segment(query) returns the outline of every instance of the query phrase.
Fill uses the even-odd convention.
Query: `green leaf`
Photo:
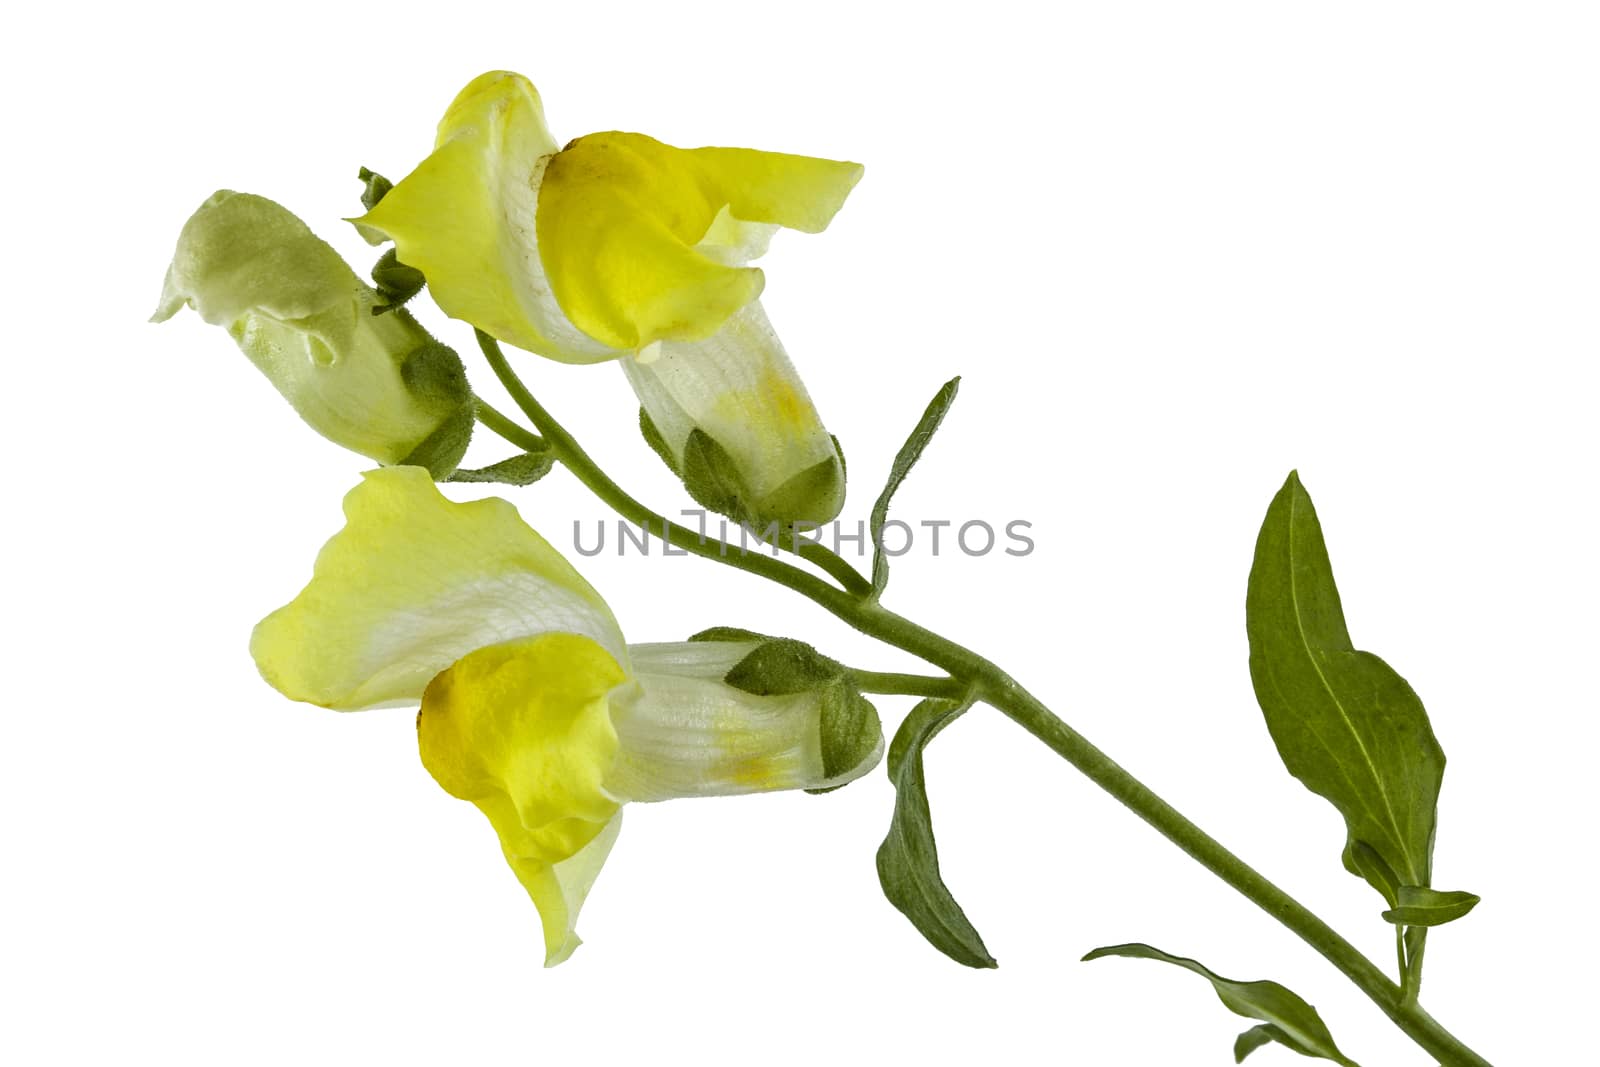
[[[1445,924],[1465,916],[1479,903],[1481,898],[1471,893],[1462,891],[1440,891],[1424,887],[1404,886],[1399,888],[1397,905],[1383,913],[1383,918],[1393,924],[1414,927],[1431,927]]]
[[[1386,861],[1366,842],[1352,839],[1348,841],[1342,860],[1346,869],[1361,877],[1380,892],[1386,902],[1392,907],[1397,902],[1400,881]]]
[[[723,678],[727,684],[746,692],[761,696],[784,695],[817,691],[845,675],[844,667],[822,655],[806,643],[790,638],[774,638],[763,642],[732,667]]]
[[[906,718],[893,739],[888,756],[888,773],[896,789],[896,803],[889,833],[877,853],[877,868],[882,889],[891,903],[901,911],[934,947],[959,963],[976,968],[997,967],[979,935],[941,879],[924,777],[923,750],[935,735],[966,711],[970,704],[931,698],[921,701]]]
[[[686,489],[691,497],[708,510],[741,522],[752,521],[744,481],[732,457],[708,434],[697,427],[691,431],[685,447],[681,476]]]
[[[474,483],[495,483],[521,487],[532,484],[548,474],[554,465],[554,455],[550,449],[521,453],[486,467],[475,469],[458,469],[446,479],[451,482]]]
[[[881,721],[874,705],[852,686],[840,679],[823,688],[820,722],[821,750],[824,774],[831,778],[861,765],[877,749],[882,733]],[[825,792],[837,787],[810,792]]]
[[[680,467],[666,442],[644,408],[639,409],[639,427],[642,435],[648,445],[674,474],[681,477]]]
[[[883,532],[891,499],[934,435],[956,396],[960,380],[959,375],[946,383],[934,397],[894,459],[886,483],[871,512],[870,528],[874,549],[871,598],[875,600],[883,593],[888,581],[888,559],[883,550]]]
[[[1264,1045],[1281,1040],[1282,1030],[1269,1024],[1261,1024],[1240,1034],[1234,1044],[1235,1063],[1242,1063],[1247,1056]]]
[[[1293,472],[1270,506],[1258,539],[1248,587],[1247,616],[1252,683],[1274,741],[1289,771],[1315,793],[1329,800],[1345,819],[1348,835],[1344,856],[1346,868],[1364,878],[1391,903],[1399,885],[1428,885],[1438,796],[1445,760],[1421,702],[1404,679],[1377,656],[1353,648],[1322,534],[1310,497]]]
[[[1312,1005],[1279,983],[1268,981],[1240,982],[1220,977],[1195,960],[1173,956],[1145,944],[1124,944],[1096,949],[1083,957],[1087,961],[1113,956],[1161,961],[1181,967],[1208,979],[1224,1005],[1237,1015],[1258,1020],[1265,1024],[1239,1035],[1234,1048],[1236,1060],[1240,1060],[1268,1041],[1275,1041],[1303,1055],[1330,1060],[1346,1067],[1356,1067],[1338,1049],[1327,1027]]]

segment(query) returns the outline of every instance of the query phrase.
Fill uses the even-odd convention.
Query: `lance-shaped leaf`
[[[1428,927],[1442,925],[1463,917],[1479,903],[1481,898],[1471,893],[1460,891],[1440,891],[1422,887],[1404,886],[1399,889],[1396,906],[1383,913],[1384,920],[1394,924],[1412,927]]]
[[[1270,506],[1259,536],[1248,588],[1247,617],[1252,683],[1277,749],[1291,773],[1337,808],[1348,826],[1345,867],[1370,882],[1392,906],[1399,885],[1428,886],[1437,801],[1445,760],[1420,700],[1403,678],[1376,656],[1353,648],[1322,534],[1310,497],[1293,472]]]
[[[884,894],[934,946],[959,963],[976,968],[997,967],[979,935],[941,879],[924,777],[923,749],[938,732],[966,711],[970,704],[930,698],[919,703],[907,717],[891,742],[888,758],[888,773],[896,789],[896,804],[889,833],[877,852],[877,869]]]
[[[895,457],[885,485],[873,507],[870,518],[870,530],[874,548],[871,597],[876,600],[885,589],[888,579],[888,560],[884,551],[883,532],[891,499],[934,435],[956,396],[960,380],[959,376],[945,383],[929,404],[910,435]]]
[[[1311,1004],[1279,983],[1268,981],[1239,982],[1221,977],[1194,960],[1171,955],[1148,945],[1134,943],[1100,948],[1084,956],[1085,962],[1111,956],[1156,960],[1184,968],[1209,980],[1222,1003],[1231,1011],[1243,1017],[1260,1020],[1262,1024],[1239,1035],[1234,1048],[1236,1061],[1241,1061],[1251,1052],[1269,1042],[1276,1042],[1304,1055],[1329,1060],[1347,1067],[1356,1067],[1337,1047],[1327,1027]]]

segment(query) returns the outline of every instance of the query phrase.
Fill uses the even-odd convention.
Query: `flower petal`
[[[696,427],[707,434],[733,458],[746,486],[749,509],[761,524],[772,521],[826,523],[836,517],[845,502],[844,470],[834,444],[802,382],[758,301],[745,306],[712,337],[696,342],[663,341],[655,358],[647,362],[630,358],[621,364],[643,408],[681,469],[689,436]]]
[[[862,173],[859,165],[785,154],[726,148],[677,149],[639,133],[607,132],[577,139],[549,161],[538,196],[537,237],[540,255],[557,300],[569,319],[587,334],[614,348],[637,350],[660,340],[694,341],[711,336],[733,314],[759,296],[765,280],[759,270],[731,264],[726,257],[698,248],[725,207],[734,219],[817,232],[826,226]],[[722,248],[726,238],[713,234],[711,248]]]
[[[207,322],[227,328],[234,341],[313,429],[340,445],[384,463],[420,462],[445,475],[456,466],[469,438],[474,413],[464,372],[457,354],[436,342],[407,313],[372,314],[380,299],[333,250],[287,209],[265,198],[223,190],[208,198],[183,227],[154,320],[163,321],[188,304]]]
[[[748,222],[767,223],[808,233],[821,232],[829,224],[865,171],[861,164],[749,149],[708,147],[690,150],[696,161],[724,196],[733,215]]]
[[[630,645],[637,689],[629,699],[613,698],[611,715],[620,746],[617,760],[605,782],[612,794],[641,802],[681,797],[731,795],[787,789],[833,787],[860,777],[873,767],[883,752],[882,739],[856,764],[830,775],[824,770],[821,731],[823,692],[763,697],[737,690],[721,679],[756,646],[752,643],[689,642]]]
[[[519,860],[511,860],[511,866],[529,894],[540,914],[546,948],[545,966],[554,966],[565,961],[581,943],[575,928],[580,910],[620,830],[623,812],[619,809],[594,838],[570,858],[541,869]]]
[[[424,766],[447,793],[478,805],[495,829],[508,862],[539,910],[544,927],[548,965],[564,959],[578,943],[574,929],[578,909],[615,836],[620,805],[602,784],[617,755],[618,739],[611,722],[608,695],[625,680],[623,669],[605,649],[588,638],[566,633],[550,633],[475,650],[438,675],[426,690],[418,720],[419,749]]]
[[[424,469],[393,467],[367,473],[345,500],[346,526],[327,543],[318,557],[311,582],[294,601],[265,618],[255,629],[250,649],[265,680],[291,698],[343,710],[419,701],[432,678],[469,652],[504,641],[555,631],[591,637],[622,663],[627,657],[618,626],[601,598],[554,548],[523,522],[509,502],[496,498],[457,505],[442,496]]]
[[[535,213],[547,160],[559,150],[545,124],[541,100],[533,85],[521,75],[496,70],[478,77],[459,93],[439,124],[434,152],[363,217],[352,221],[365,232],[376,231],[394,240],[399,260],[424,272],[433,299],[448,315],[468,322],[507,343],[563,362],[588,363],[614,359],[622,353],[586,335],[570,322],[551,293],[536,244]]]

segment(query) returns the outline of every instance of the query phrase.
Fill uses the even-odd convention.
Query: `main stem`
[[[838,588],[782,560],[758,554],[749,555],[675,525],[631,497],[605,473],[523,385],[492,338],[479,332],[480,347],[504,386],[568,469],[603,502],[625,518],[682,549],[761,576],[801,593],[861,632],[914,655],[946,671],[958,685],[975,687],[981,699],[1012,719],[1201,864],[1304,940],[1358,986],[1403,1032],[1446,1067],[1490,1067],[1489,1063],[1439,1025],[1376,965],[1316,915],[1201,829],[1058,717],[993,662],[885,608],[871,598]],[[916,679],[914,692],[943,690],[946,681],[860,672],[869,680]]]

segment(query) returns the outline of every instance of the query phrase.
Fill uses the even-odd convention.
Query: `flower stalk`
[[[541,405],[512,369],[494,339],[479,331],[478,341],[493,371],[555,455],[600,501],[626,519],[679,548],[775,582],[813,601],[858,631],[915,656],[947,672],[947,677],[852,671],[852,679],[865,691],[954,699],[968,691],[1006,715],[1190,856],[1311,946],[1357,986],[1397,1027],[1445,1067],[1489,1067],[1485,1060],[1433,1019],[1415,1000],[1415,990],[1404,990],[1332,927],[1178,811],[1055,714],[992,661],[882,606],[872,595],[871,586],[847,562],[817,543],[789,541],[781,547],[834,577],[837,586],[781,558],[741,552],[726,543],[675,525],[631,496],[595,463],[566,429]],[[492,428],[509,421],[483,405],[479,416]]]

